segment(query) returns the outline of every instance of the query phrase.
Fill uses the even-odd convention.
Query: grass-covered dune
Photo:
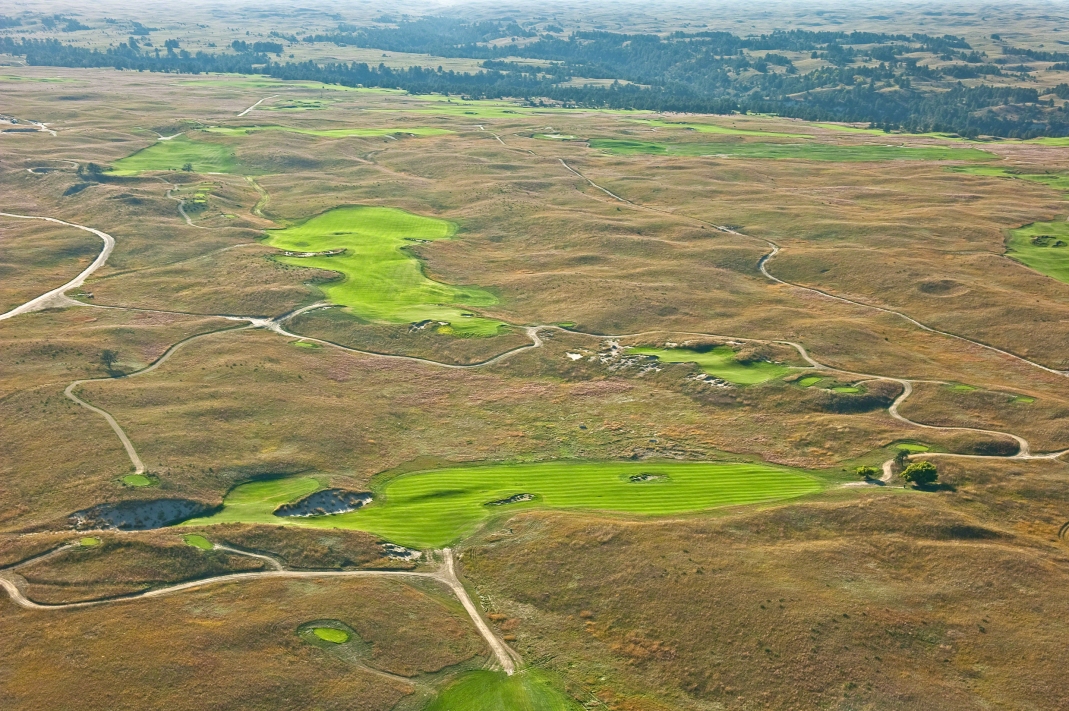
[[[760,383],[786,375],[791,370],[789,366],[765,361],[741,362],[737,360],[735,351],[727,346],[721,346],[705,351],[701,351],[685,348],[666,348],[638,347],[632,348],[629,352],[639,355],[652,355],[662,361],[672,363],[696,363],[704,372],[732,383],[747,385]]]
[[[343,278],[320,287],[331,302],[348,307],[357,316],[374,321],[409,323],[429,320],[449,323],[448,330],[461,335],[496,335],[502,326],[501,322],[477,317],[464,307],[490,306],[498,300],[490,293],[476,287],[459,287],[431,280],[425,275],[418,259],[406,249],[417,242],[451,238],[457,227],[448,221],[417,215],[395,208],[352,206],[333,209],[295,226],[267,232],[267,245],[295,253],[344,252],[327,256],[283,256],[278,259],[284,263],[341,272]]]
[[[324,487],[314,478],[302,477],[252,482],[238,486],[224,499],[224,509],[212,516],[187,522],[196,526],[220,523],[266,523],[363,530],[404,545],[426,548],[445,546],[470,533],[491,516],[527,508],[577,509],[639,515],[667,515],[785,499],[816,492],[823,488],[822,481],[803,471],[759,463],[705,462],[611,462],[557,461],[530,464],[472,465],[405,474],[374,484],[375,502],[361,509],[345,514],[297,519],[277,517],[273,513],[280,504],[295,501]]]
[[[126,157],[114,162],[109,174],[117,176],[134,176],[143,172],[181,170],[188,164],[195,173],[229,173],[237,171],[238,161],[232,147],[225,144],[189,139],[184,135],[165,141],[159,141]]]

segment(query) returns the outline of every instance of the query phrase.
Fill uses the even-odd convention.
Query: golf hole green
[[[343,644],[349,641],[350,637],[349,633],[344,630],[327,627],[315,627],[312,631],[316,637],[324,641],[335,644]]]
[[[149,486],[153,483],[151,478],[142,474],[133,474],[122,477],[123,484],[134,487],[142,487]]]
[[[212,550],[215,545],[202,535],[196,534],[188,534],[183,537],[184,542],[188,545],[204,550]]]
[[[93,547],[98,545],[101,543],[101,539],[93,537],[84,537],[80,539],[79,544],[84,547]]]
[[[798,380],[797,383],[802,387],[810,387],[822,381],[825,378],[818,376],[808,376]]]

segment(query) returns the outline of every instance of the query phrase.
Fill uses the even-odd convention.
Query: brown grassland
[[[4,82],[5,112],[49,122],[58,133],[0,134],[0,210],[58,218],[107,231],[118,245],[74,306],[0,320],[0,566],[8,566],[76,538],[66,517],[95,504],[145,498],[192,498],[215,507],[235,485],[263,475],[314,474],[329,485],[364,490],[375,473],[475,461],[654,458],[759,460],[819,470],[837,486],[795,502],[665,518],[532,511],[496,520],[458,547],[463,577],[495,627],[528,663],[554,670],[577,700],[616,709],[883,709],[1066,708],[1069,691],[1061,666],[1069,604],[1069,558],[1057,533],[1066,519],[1066,460],[936,458],[946,485],[937,491],[841,486],[859,464],[880,465],[901,441],[921,441],[944,453],[990,453],[999,435],[917,428],[887,413],[903,385],[872,376],[920,381],[898,411],[918,423],[1013,432],[1042,454],[1069,448],[1069,377],[1069,315],[1069,287],[1004,257],[1007,231],[1030,222],[1065,218],[1064,196],[1039,184],[951,172],[941,161],[847,162],[607,154],[584,142],[535,139],[541,133],[682,143],[714,140],[707,135],[649,127],[625,113],[524,109],[502,118],[435,110],[442,102],[385,92],[335,91],[318,111],[241,111],[263,97],[312,100],[325,90],[299,84],[250,89],[246,78],[213,76],[210,82],[136,72],[5,67],[4,74],[76,78],[78,85]],[[0,695],[18,709],[224,708],[407,708],[458,669],[481,666],[488,652],[457,600],[436,583],[365,579],[263,579],[96,607],[56,611],[27,610],[0,596]],[[341,309],[310,311],[283,322],[288,332],[345,346],[297,347],[296,338],[226,317],[275,318],[320,302],[335,273],[281,264],[261,233],[345,205],[390,206],[457,223],[457,237],[411,247],[430,279],[484,288],[498,299],[479,314],[512,324],[508,334],[467,339],[368,321]],[[26,596],[50,604],[129,593],[223,573],[264,569],[264,560],[187,546],[173,530],[99,533],[103,542],[19,569]],[[792,377],[746,387],[702,384],[692,364],[662,364],[658,371],[606,357],[610,344],[659,346],[711,335],[777,341],[763,353],[793,367],[807,364],[786,341],[801,344],[837,383],[863,383],[866,398],[799,386]],[[0,217],[0,311],[69,280],[96,257],[101,240],[70,228]],[[305,569],[402,568],[366,533],[236,525],[185,530]],[[148,173],[138,177],[101,177],[57,161],[107,166],[156,142],[151,130],[234,147],[234,174]],[[1069,171],[1069,148],[1009,142],[977,143],[996,165],[1026,172]],[[360,665],[303,642],[295,628],[315,619],[341,619],[372,647]],[[258,124],[313,129],[435,127],[447,135],[331,138],[271,130],[238,137],[200,133],[195,127]],[[813,136],[812,141],[844,146],[888,143],[889,139],[754,116],[700,120]],[[149,488],[122,484],[134,468],[108,422],[63,396],[81,378],[77,396],[115,417],[155,480]],[[543,344],[481,367],[468,367],[532,342],[522,327],[553,324],[538,335]],[[960,141],[895,135],[896,144],[961,146]],[[197,187],[209,193],[203,211],[181,213]]]

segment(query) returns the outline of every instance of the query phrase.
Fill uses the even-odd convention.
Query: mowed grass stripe
[[[294,501],[322,486],[311,478],[256,482],[237,487],[225,500],[220,514],[194,522],[200,524],[235,522],[264,523],[364,530],[404,545],[424,548],[445,546],[473,532],[485,519],[526,508],[577,509],[641,515],[672,515],[729,506],[759,503],[792,498],[823,489],[821,481],[803,471],[757,463],[695,462],[597,462],[558,461],[529,464],[464,466],[402,475],[374,485],[376,501],[365,508],[345,514],[296,520],[275,517],[272,513],[287,495]],[[497,505],[491,504],[522,494],[533,495],[533,500]],[[648,477],[647,481],[632,481],[632,477]]]

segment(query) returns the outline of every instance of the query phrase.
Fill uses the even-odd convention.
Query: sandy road
[[[19,215],[0,211],[0,216],[18,219],[45,221],[76,228],[94,234],[102,239],[104,243],[103,248],[97,257],[91,264],[72,280],[5,313],[0,315],[0,321],[19,315],[47,308],[52,302],[63,297],[68,290],[81,286],[87,278],[105,264],[115,245],[115,239],[110,235],[97,229],[50,217]]]
[[[265,97],[261,99],[255,103],[236,115],[241,118],[259,106],[260,104],[269,99],[277,97],[277,94],[271,96]]]

